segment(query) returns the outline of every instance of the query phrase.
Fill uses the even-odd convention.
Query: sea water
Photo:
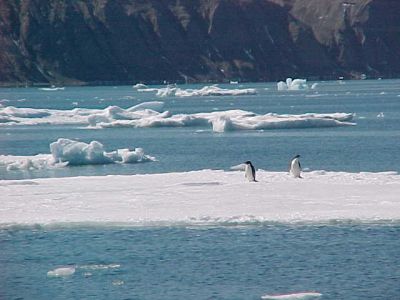
[[[400,225],[302,225],[292,226],[275,224],[255,226],[187,228],[183,227],[147,228],[108,228],[20,229],[0,230],[1,252],[0,299],[149,299],[224,299],[228,300],[257,299],[266,294],[283,294],[315,291],[324,295],[320,299],[345,300],[372,299],[398,299],[400,292],[400,250]],[[75,271],[59,277],[47,276],[48,272],[67,267]]]
[[[105,225],[90,228],[65,226],[61,228],[33,227],[7,227],[0,230],[0,299],[259,299],[266,294],[284,294],[308,291],[323,293],[322,299],[398,299],[400,293],[399,240],[400,226],[396,224],[355,224],[310,225],[264,224],[246,226],[186,227],[169,226],[153,228],[134,227],[118,228]],[[210,97],[158,97],[152,92],[139,92],[129,87],[67,87],[63,90],[47,91],[34,88],[0,89],[0,104],[7,106],[71,110],[75,108],[104,108],[111,105],[127,108],[145,101],[165,101],[165,109],[175,113],[191,113],[241,109],[261,114],[269,113],[288,114],[348,112],[356,114],[353,120],[358,125],[345,127],[243,131],[216,133],[209,127],[157,128],[118,128],[92,129],[85,126],[57,125],[23,126],[0,126],[0,155],[29,156],[49,152],[49,144],[61,138],[90,142],[96,140],[104,144],[107,151],[124,148],[142,147],[147,154],[157,157],[155,163],[96,165],[34,170],[8,170],[0,167],[0,179],[24,179],[28,178],[172,172],[206,169],[226,169],[250,159],[257,168],[274,171],[287,171],[288,160],[296,154],[301,154],[303,167],[309,170],[321,170],[355,172],[400,171],[400,80],[365,80],[320,82],[315,89],[296,91],[277,91],[275,83],[260,83],[236,85],[219,85],[225,88],[256,88],[257,95]],[[47,276],[60,268],[72,270],[68,276]],[[189,85],[182,88],[200,88],[202,85]]]

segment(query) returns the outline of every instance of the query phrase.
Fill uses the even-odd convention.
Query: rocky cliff
[[[400,75],[400,1],[393,0],[156,0],[0,0],[0,83],[61,83],[65,84],[175,81],[266,81],[282,79],[288,76],[314,78],[358,77],[361,73],[376,77],[394,77]]]

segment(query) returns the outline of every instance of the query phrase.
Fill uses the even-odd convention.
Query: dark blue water
[[[51,92],[31,88],[9,89],[0,89],[0,99],[8,99],[2,104],[23,107],[65,109],[72,109],[76,107],[95,108],[104,108],[110,105],[116,105],[126,108],[145,101],[165,101],[165,108],[174,114],[181,113],[209,112],[217,110],[241,109],[257,113],[300,114],[312,112],[319,113],[350,112],[357,114],[354,119],[358,126],[330,128],[265,130],[261,131],[241,131],[221,133],[213,133],[210,127],[160,128],[113,128],[93,130],[76,126],[16,126],[0,128],[0,154],[17,155],[34,155],[40,153],[49,153],[49,144],[61,137],[89,142],[95,139],[104,144],[107,151],[123,148],[143,147],[146,153],[156,157],[159,162],[140,164],[96,166],[83,166],[52,170],[0,172],[0,176],[4,179],[90,175],[152,173],[206,169],[228,169],[232,166],[250,159],[257,168],[276,171],[286,170],[288,161],[294,154],[301,154],[303,167],[312,170],[325,170],[354,172],[365,171],[400,171],[400,80],[366,80],[364,81],[349,81],[344,84],[335,81],[318,83],[317,90],[278,92],[274,83],[235,85],[220,85],[226,88],[257,88],[258,95],[218,97],[197,97],[183,98],[171,97],[159,98],[153,93],[140,93],[130,87],[68,87],[64,90]],[[181,88],[199,88],[202,86],[190,85]],[[381,113],[385,113],[383,118],[376,117]]]
[[[260,299],[261,295],[310,291],[316,291],[323,294],[322,299],[400,299],[400,227],[396,225],[353,225],[311,226],[291,226],[279,225],[247,227],[193,228],[104,228],[14,230],[0,230],[0,299],[157,299]],[[49,270],[68,265],[77,267],[73,275],[63,278],[53,278],[45,276]],[[96,265],[119,265],[119,267],[95,268]]]

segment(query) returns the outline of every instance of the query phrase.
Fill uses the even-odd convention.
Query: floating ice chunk
[[[80,269],[91,270],[103,270],[119,268],[122,266],[119,264],[91,264],[89,265],[85,265],[79,266]]]
[[[164,102],[160,101],[151,101],[149,102],[144,102],[134,106],[127,109],[127,111],[131,112],[143,110],[147,109],[160,112],[163,108],[164,106]]]
[[[97,141],[92,141],[89,144],[82,142],[61,138],[50,144],[50,150],[51,154],[40,154],[33,156],[22,156],[0,155],[0,167],[4,167],[7,171],[20,170],[24,170],[47,169],[63,167],[70,165],[88,165],[99,164],[122,163],[135,163],[153,161],[157,160],[153,157],[145,154],[143,148],[137,148],[133,150],[125,149],[119,149],[109,152],[105,152],[103,144]]]
[[[286,115],[271,114],[259,115],[247,111],[237,110],[229,110],[227,111],[219,111],[207,113],[185,114],[172,115],[165,113],[152,116],[148,116],[141,119],[130,121],[118,121],[107,123],[101,123],[96,125],[103,127],[121,127],[125,126],[138,127],[166,127],[203,126],[208,124],[212,124],[213,131],[218,132],[222,132],[236,130],[255,130],[272,129],[295,128],[310,128],[329,127],[355,125],[354,123],[348,123],[353,119],[353,114],[346,113],[320,114]]]
[[[85,125],[95,126],[98,122],[109,122],[115,120],[131,120],[154,115],[163,109],[163,102],[157,101],[152,101],[150,102],[144,102],[126,109],[123,109],[117,106],[110,106],[104,109],[92,109],[80,108],[78,107],[71,110],[34,109],[32,108],[17,108],[12,106],[4,107],[0,107],[0,125],[5,126],[20,124],[18,125],[36,125],[45,124],[58,125],[62,124]]]
[[[261,299],[276,300],[284,300],[299,299],[304,300],[309,299],[313,299],[321,297],[322,295],[321,293],[311,292],[305,292],[301,293],[288,294],[276,295],[265,295],[261,297]]]
[[[277,89],[281,91],[284,90],[301,90],[308,89],[308,87],[306,79],[296,79],[288,78],[287,77],[286,82],[281,81],[277,83]]]
[[[95,126],[99,123],[108,123],[112,122],[116,120],[135,120],[143,118],[149,116],[154,116],[159,114],[157,110],[162,110],[164,103],[157,101],[147,102],[136,105],[127,109],[123,109],[117,106],[109,106],[99,113],[89,115],[87,119],[90,126]]]
[[[189,89],[185,90],[179,89],[176,92],[176,96],[179,97],[204,96],[228,96],[249,95],[253,95],[257,94],[257,93],[256,89],[251,88],[243,89],[224,89],[217,86],[206,86],[200,89]]]
[[[39,90],[46,91],[56,91],[63,90],[66,88],[64,87],[52,87],[48,88],[39,88]]]
[[[53,270],[47,272],[47,276],[50,277],[65,277],[70,276],[74,274],[76,270],[75,271],[75,267],[60,267],[62,268],[57,268]]]
[[[112,285],[116,286],[120,286],[124,284],[124,281],[122,280],[113,280],[112,283]]]
[[[50,115],[50,113],[44,110],[35,109],[29,108],[18,108],[11,106],[7,106],[9,107],[6,107],[0,111],[0,115],[10,116],[14,117],[25,118],[41,118],[46,117]]]
[[[113,163],[117,162],[128,163],[151,161],[155,160],[155,158],[144,154],[143,148],[138,148],[132,151],[128,149],[120,149],[110,152],[105,152],[103,144],[94,140],[88,144],[67,139],[61,138],[50,144],[50,150],[55,162],[68,162],[69,165],[105,164]]]
[[[106,164],[111,163],[114,161],[105,154],[104,148],[102,144],[96,141],[93,141],[88,144],[67,139],[61,138],[56,141],[50,144],[50,151],[53,157],[56,162],[68,162],[69,165],[101,164]]]
[[[168,86],[164,88],[156,89],[156,95],[159,97],[163,97],[172,96],[181,97],[204,96],[228,96],[249,95],[253,95],[257,94],[257,90],[252,88],[244,89],[224,89],[214,85],[212,86],[205,86],[200,89],[182,89],[175,86]],[[150,91],[148,88],[146,91]]]
[[[136,148],[135,150],[123,149],[119,149],[115,151],[107,153],[105,153],[105,156],[109,157],[113,162],[132,163],[149,161],[153,161],[156,159],[155,158],[144,154],[144,150],[141,148]]]
[[[316,89],[318,85],[318,83],[313,83],[311,87],[311,89]]]
[[[71,110],[54,110],[14,108],[10,110],[5,110],[8,108],[0,108],[0,118],[3,118],[0,126],[22,125],[57,124],[73,124],[86,125],[99,128],[118,127],[136,127],[140,128],[147,127],[208,126],[211,124],[215,132],[223,132],[233,130],[262,130],[267,129],[332,127],[337,126],[356,125],[348,122],[352,120],[354,114],[348,113],[318,114],[311,113],[299,115],[281,115],[270,113],[263,115],[258,115],[252,112],[237,110],[217,111],[204,113],[188,114],[180,114],[172,115],[169,111],[159,112],[163,107],[163,102],[154,101],[152,102],[147,102],[125,109],[115,106],[110,106],[102,110],[96,109],[75,108]]]
[[[48,154],[40,154],[33,156],[20,156],[4,155],[0,155],[0,167],[4,167],[7,171],[20,170],[24,170],[28,171],[31,170],[46,169],[62,167],[66,165],[65,163],[56,163],[52,155]]]
[[[177,91],[179,89],[173,86],[168,86],[164,88],[162,88],[157,90],[156,96],[161,97],[175,96],[175,95]]]
[[[385,116],[383,112],[380,112],[377,116],[377,118],[384,118]]]
[[[286,83],[282,81],[279,81],[277,84],[277,88],[279,91],[288,90],[288,87]]]
[[[146,85],[141,83],[138,83],[132,86],[134,87],[132,88],[137,89],[145,89],[148,87]]]

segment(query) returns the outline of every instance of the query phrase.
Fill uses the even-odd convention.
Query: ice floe
[[[61,267],[53,270],[48,271],[47,274],[48,277],[65,277],[70,276],[74,274],[76,270],[75,267]]]
[[[92,141],[88,143],[81,142],[68,139],[61,138],[50,144],[50,150],[51,154],[40,154],[32,156],[22,156],[0,155],[0,168],[3,167],[9,171],[16,170],[23,170],[46,169],[76,165],[90,165],[99,164],[122,163],[137,163],[141,162],[154,161],[154,157],[145,154],[143,148],[135,148],[134,150],[126,149],[118,149],[114,151],[108,152],[105,151],[103,144],[97,141]]]
[[[152,102],[147,102],[125,109],[115,106],[110,106],[102,110],[96,109],[77,108],[70,110],[57,110],[22,108],[10,107],[0,108],[0,126],[23,125],[32,125],[49,124],[56,125],[65,124],[84,125],[98,128],[117,127],[136,127],[140,128],[149,127],[174,127],[197,126],[211,126],[214,132],[221,132],[237,130],[250,130],[273,129],[330,127],[352,125],[356,125],[350,122],[354,115],[350,113],[334,113],[320,114],[310,113],[295,115],[270,113],[264,114],[257,114],[252,112],[241,110],[236,110],[218,111],[189,114],[173,114],[168,111],[162,111],[164,103],[157,101]]]
[[[145,84],[139,83],[136,84],[132,86],[134,87],[132,88],[137,89],[144,89],[148,88]]]
[[[307,80],[305,79],[297,79],[287,78],[286,81],[287,82],[281,81],[277,83],[277,88],[279,91],[288,90],[303,90],[308,89]],[[317,85],[313,85],[313,89],[315,89]]]
[[[296,179],[283,172],[272,172],[257,170],[258,183],[250,183],[245,180],[243,171],[202,170],[189,172],[124,176],[118,175],[39,179],[29,180],[0,180],[0,226],[27,225],[88,224],[159,226],[182,225],[204,226],[215,225],[259,224],[271,222],[304,223],[348,222],[352,220],[356,222],[400,222],[400,175],[394,172],[376,173],[354,173],[319,171],[303,172],[303,179]]]
[[[52,125],[89,125],[95,120],[103,120],[136,119],[160,114],[157,112],[162,110],[165,102],[155,101],[144,102],[126,109],[123,109],[117,106],[110,106],[104,109],[94,109],[80,108],[78,107],[71,110],[38,109],[28,108],[19,108],[11,106],[4,107],[0,107],[0,125],[6,126],[15,125],[41,125],[45,124]]]
[[[116,269],[121,267],[121,265],[119,264],[90,264],[88,265],[77,265],[61,267],[56,268],[47,272],[47,276],[50,277],[67,277],[75,274],[77,271],[82,270],[87,271],[83,273],[84,278],[85,277],[89,277],[93,275],[92,271],[104,271],[110,269]],[[92,272],[87,272],[90,271]]]
[[[299,300],[306,300],[319,298],[323,295],[321,293],[313,292],[303,292],[301,293],[284,294],[278,295],[265,295],[261,297],[261,299],[272,300],[290,300],[294,299]]]
[[[156,89],[158,88],[141,88],[137,91],[148,92],[156,92],[157,97],[169,97],[173,96],[178,97],[208,96],[232,96],[249,95],[253,95],[257,94],[257,90],[252,88],[240,89],[226,89],[219,87],[215,85],[209,86],[205,86],[199,89],[182,89],[174,85],[162,88]]]
[[[79,269],[90,270],[104,270],[120,268],[122,266],[119,264],[90,264],[88,265],[83,265],[79,266]]]
[[[48,87],[46,88],[39,88],[39,90],[46,91],[56,91],[65,90],[65,87]]]
[[[282,115],[271,113],[260,115],[251,112],[240,110],[229,110],[227,111],[217,111],[208,113],[186,114],[182,114],[172,115],[168,112],[153,115],[134,120],[122,120],[108,121],[105,119],[97,119],[98,123],[91,122],[91,126],[106,127],[175,127],[198,126],[211,126],[214,132],[222,132],[238,130],[284,129],[293,128],[308,128],[331,127],[354,125],[356,124],[350,122],[354,115],[350,113],[316,114],[309,113],[298,115]]]

